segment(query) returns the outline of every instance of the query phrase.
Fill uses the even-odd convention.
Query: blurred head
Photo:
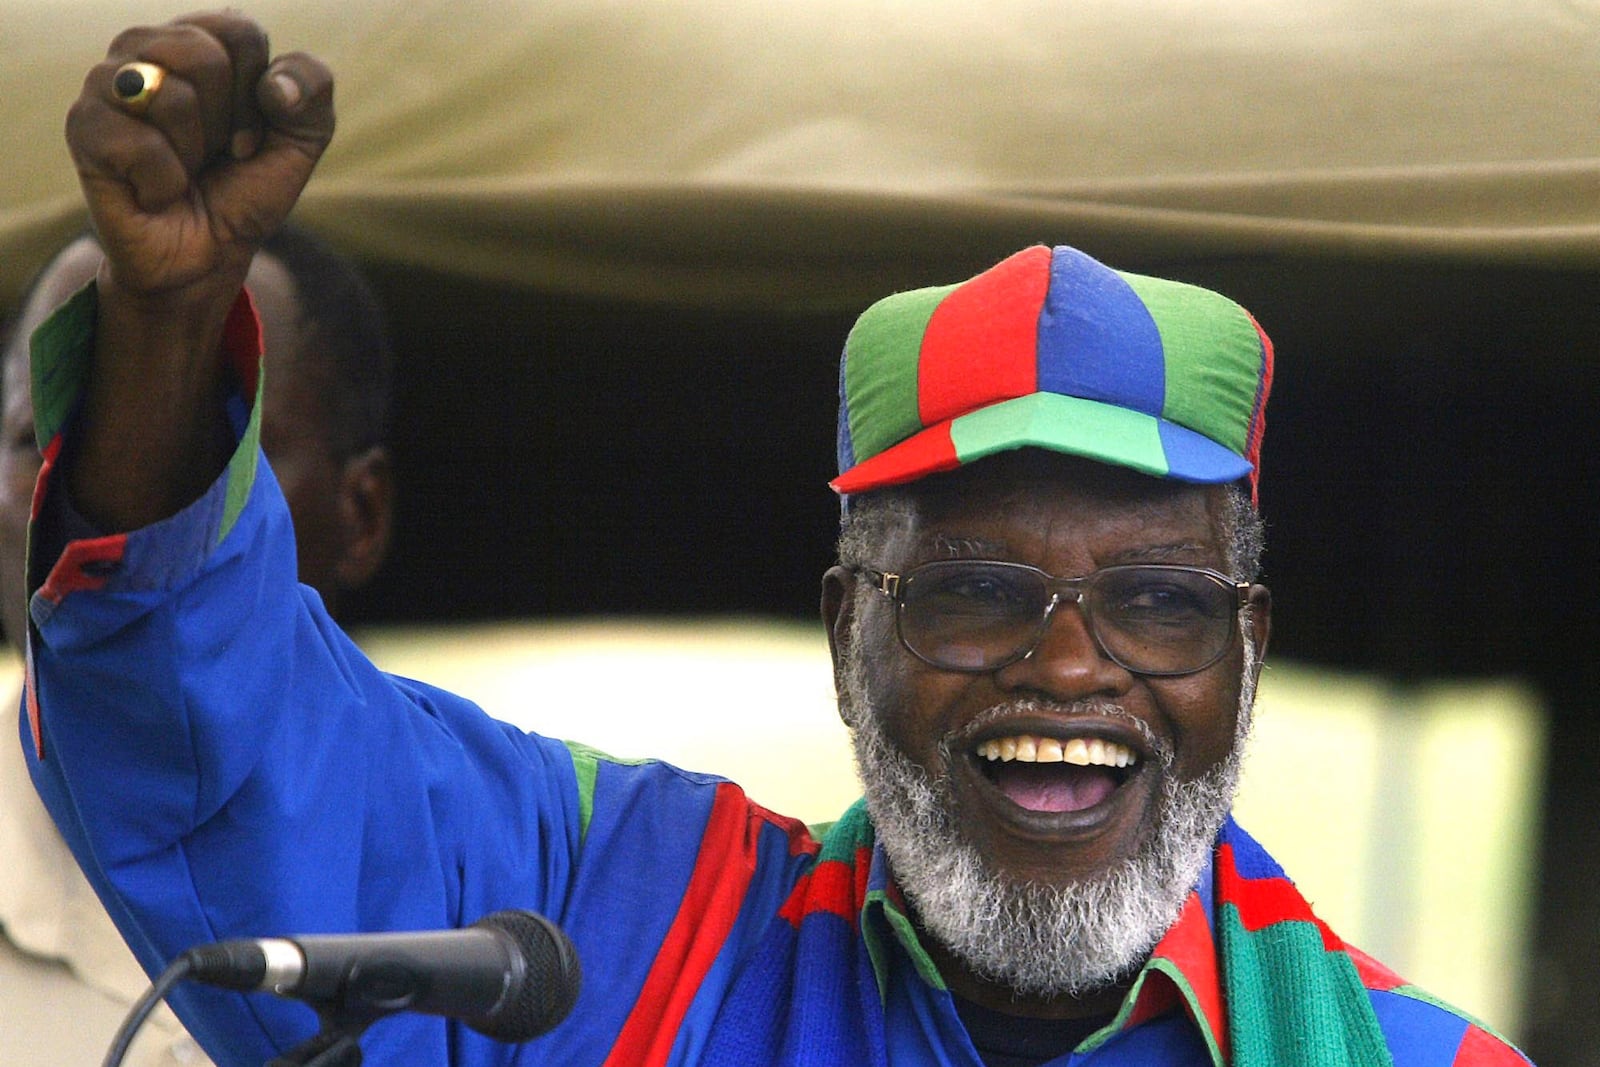
[[[1270,632],[1270,594],[1256,582],[1262,537],[1252,498],[1270,351],[1242,308],[1193,287],[1117,274],[1074,251],[1031,249],[964,285],[904,294],[864,314],[848,342],[842,386],[839,492],[849,494],[836,565],[824,577],[823,602],[840,698],[876,831],[915,918],[952,990],[1001,1010],[1074,1015],[1107,1008],[1176,917],[1232,804],[1260,661]]]
[[[392,361],[380,310],[372,293],[351,265],[306,233],[288,227],[266,244],[252,265],[246,282],[257,304],[263,326],[267,390],[263,409],[262,445],[288,502],[295,526],[300,580],[318,590],[333,611],[342,594],[369,581],[384,560],[392,522],[393,472],[385,441]],[[19,644],[25,623],[25,539],[33,489],[41,461],[33,430],[28,338],[51,312],[96,275],[102,256],[94,237],[84,235],[67,246],[40,271],[4,337],[3,361],[0,365],[0,620],[8,640]]]

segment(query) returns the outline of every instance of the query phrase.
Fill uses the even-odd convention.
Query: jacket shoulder
[[[1345,946],[1371,998],[1375,1013],[1394,1058],[1395,1067],[1420,1067],[1425,1064],[1448,1064],[1452,1067],[1530,1067],[1531,1061],[1508,1040],[1476,1018],[1404,979],[1377,960],[1353,946]]]

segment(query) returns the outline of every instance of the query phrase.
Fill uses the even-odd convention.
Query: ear
[[[844,658],[848,651],[854,611],[856,574],[848,568],[836,565],[828,569],[823,576],[821,595],[821,616],[827,634],[832,661],[836,692],[842,692],[842,675]],[[853,726],[841,702],[839,713],[847,726]]]
[[[347,460],[341,472],[340,515],[343,550],[335,569],[335,575],[341,589],[352,589],[367,583],[381,566],[387,555],[392,529],[394,498],[393,462],[385,447],[378,445]]]

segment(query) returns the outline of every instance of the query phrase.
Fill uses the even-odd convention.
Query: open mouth
[[[985,739],[976,744],[971,752],[983,776],[1013,803],[1026,810],[1045,813],[1083,812],[1107,801],[1140,767],[1140,754],[1125,744],[1100,738],[1074,737],[1065,739],[1031,734],[1019,734]]]

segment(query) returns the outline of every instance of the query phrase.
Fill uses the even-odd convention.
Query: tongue
[[[1043,812],[1069,812],[1087,809],[1106,800],[1116,788],[1117,783],[1109,768],[1068,764],[1036,764],[1011,762],[994,766],[995,782],[1004,795],[1024,809]]]

